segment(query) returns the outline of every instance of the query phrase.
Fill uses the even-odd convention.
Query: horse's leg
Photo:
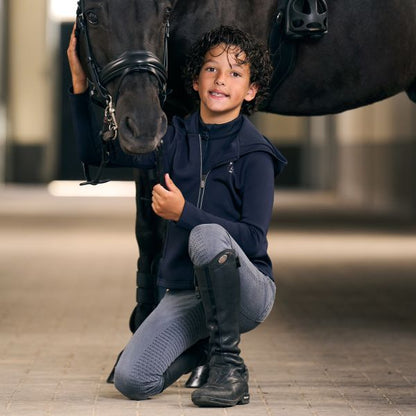
[[[159,180],[156,170],[135,170],[136,192],[136,238],[138,243],[140,255],[139,255],[137,271],[137,289],[136,298],[137,304],[131,315],[130,322],[130,328],[133,334],[158,303],[158,290],[156,281],[159,265],[159,261],[162,253],[165,230],[165,221],[154,213],[151,206],[152,192],[153,187]]]
[[[156,215],[151,208],[152,189],[159,179],[155,170],[141,170],[135,169],[136,197],[136,237],[139,248],[139,256],[137,266],[136,285],[136,305],[131,314],[129,322],[130,330],[134,333],[141,324],[153,310],[158,303],[159,299],[156,281],[160,259],[162,252],[165,230],[165,221]],[[112,370],[107,379],[107,383],[113,383],[115,366],[120,358],[120,353]]]

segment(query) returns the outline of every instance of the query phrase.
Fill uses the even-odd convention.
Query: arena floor
[[[275,216],[270,234],[270,252],[273,258],[278,286],[278,297],[271,315],[263,325],[242,338],[242,353],[250,372],[251,404],[225,409],[200,409],[192,404],[189,390],[184,387],[184,377],[158,397],[140,402],[127,400],[105,381],[116,356],[129,338],[128,318],[134,303],[137,250],[134,233],[134,200],[130,197],[52,197],[45,187],[26,187],[8,186],[0,190],[0,415],[27,416],[181,416],[223,415],[278,416],[415,416],[416,405],[416,223],[373,214],[350,204],[341,204],[330,195],[302,192],[278,192]]]

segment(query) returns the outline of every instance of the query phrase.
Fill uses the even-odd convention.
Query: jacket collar
[[[285,158],[257,129],[247,117],[243,114],[243,122],[239,133],[236,138],[224,149],[223,153],[216,155],[215,159],[209,164],[213,167],[236,160],[245,154],[257,151],[262,151],[271,154],[274,160],[276,174],[277,176],[288,162]],[[194,141],[199,144],[195,139],[199,139],[199,113],[195,112],[183,120],[182,128],[184,129],[189,140]],[[180,120],[176,120],[175,125]],[[192,147],[192,142],[188,144]]]

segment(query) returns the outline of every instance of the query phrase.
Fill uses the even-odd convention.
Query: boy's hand
[[[170,178],[169,174],[165,174],[165,181],[167,189],[159,184],[154,186],[152,194],[152,208],[157,215],[167,220],[178,221],[183,211],[185,200],[181,192]]]
[[[77,39],[75,35],[75,30],[76,24],[74,24],[69,44],[67,51],[67,55],[71,73],[72,78],[73,90],[74,94],[79,94],[84,92],[88,89],[87,77],[83,69],[78,56],[76,48],[77,43]]]

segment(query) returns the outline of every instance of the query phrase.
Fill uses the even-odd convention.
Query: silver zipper
[[[200,186],[198,196],[197,204],[197,208],[202,208],[205,192],[207,179],[209,175],[210,171],[209,171],[205,174],[203,174],[203,167],[202,146],[202,141],[200,133],[198,136],[199,137],[200,155]]]
[[[208,174],[202,175],[201,176],[200,187],[199,191],[198,204],[198,208],[202,208],[206,187],[207,178],[208,178],[210,172],[206,173]]]

